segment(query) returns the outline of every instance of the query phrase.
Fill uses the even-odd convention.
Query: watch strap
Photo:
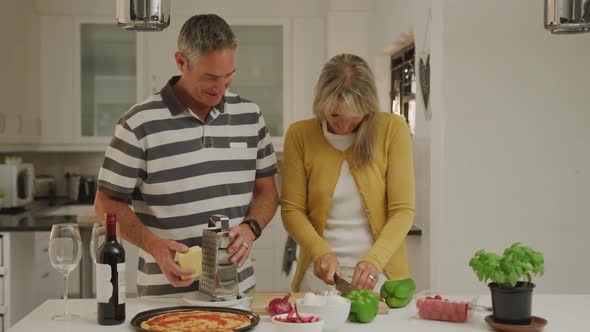
[[[259,238],[260,237],[262,233],[262,229],[260,225],[257,220],[253,219],[249,219],[242,221],[241,224],[247,224],[250,228],[255,237],[255,240]]]

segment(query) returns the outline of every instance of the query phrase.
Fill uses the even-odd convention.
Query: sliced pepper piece
[[[377,294],[370,290],[354,290],[343,296],[351,301],[351,306],[348,318],[349,321],[355,322],[368,323],[372,321],[378,313],[379,305],[379,300]]]
[[[412,278],[405,278],[407,279],[394,280],[390,280],[384,283],[380,290],[380,294],[390,308],[399,308],[408,305],[411,301],[415,292],[416,288],[416,284]]]

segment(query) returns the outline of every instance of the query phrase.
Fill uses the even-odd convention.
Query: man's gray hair
[[[217,50],[226,48],[237,49],[237,40],[231,28],[226,21],[217,15],[213,14],[204,14],[202,15],[195,15],[185,22],[178,38],[178,50],[190,63],[201,54],[208,53]]]

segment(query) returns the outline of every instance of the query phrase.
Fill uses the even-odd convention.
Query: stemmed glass
[[[65,307],[65,313],[51,317],[53,319],[67,321],[79,318],[79,315],[70,314],[68,308],[68,274],[75,269],[79,263],[82,255],[82,246],[80,233],[78,225],[73,223],[65,223],[63,224],[55,224],[52,226],[49,243],[49,255],[50,261],[53,267],[64,275],[65,283],[64,297]]]
[[[96,265],[96,258],[100,245],[104,242],[106,234],[106,228],[99,222],[93,223],[89,249],[92,260]]]

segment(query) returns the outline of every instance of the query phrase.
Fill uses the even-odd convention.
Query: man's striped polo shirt
[[[144,225],[159,237],[177,241],[188,246],[201,245],[202,230],[207,227],[208,217],[213,214],[223,214],[229,217],[231,226],[239,224],[246,215],[253,196],[255,178],[272,176],[277,172],[276,159],[267,128],[258,106],[234,94],[226,93],[220,104],[214,107],[204,123],[185,107],[176,96],[173,87],[180,77],[173,77],[163,89],[143,102],[134,106],[120,118],[99,174],[98,189],[112,197],[132,202],[133,210]],[[176,288],[170,285],[152,256],[140,249],[137,280],[139,296],[174,294],[198,290],[198,281],[185,288]],[[241,293],[255,286],[253,267],[249,259],[238,271]]]

